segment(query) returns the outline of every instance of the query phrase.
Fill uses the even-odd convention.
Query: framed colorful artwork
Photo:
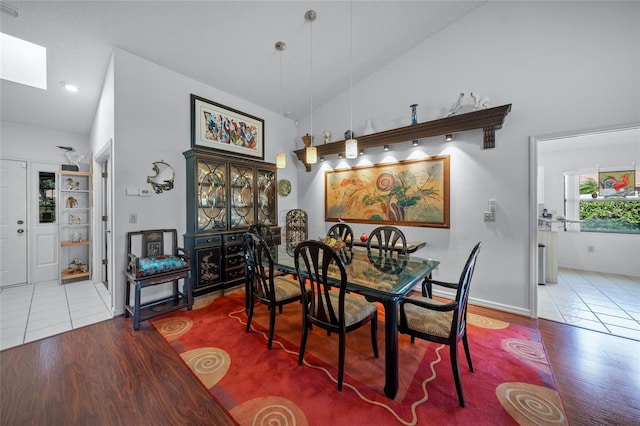
[[[445,228],[450,227],[449,156],[438,156],[420,160],[411,160],[388,164],[358,167],[346,170],[325,171],[325,221],[346,221],[346,222]]]
[[[259,118],[191,94],[191,146],[205,147],[230,154],[264,159],[264,120]]]

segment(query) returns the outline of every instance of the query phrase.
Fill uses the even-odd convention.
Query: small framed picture
[[[264,159],[264,120],[259,118],[191,94],[191,147],[204,147],[230,154]]]

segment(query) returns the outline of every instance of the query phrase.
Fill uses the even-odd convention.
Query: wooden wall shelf
[[[357,136],[358,144],[358,149],[364,149],[421,139],[431,137],[457,133],[470,130],[483,129],[483,149],[495,148],[495,131],[501,128],[506,116],[511,111],[511,104],[508,104],[443,118],[431,121],[375,133],[363,136]],[[325,144],[317,145],[318,157],[334,154],[344,153],[345,141],[341,140]],[[305,148],[294,151],[299,160],[304,163],[307,172],[311,171],[311,165],[305,162]]]

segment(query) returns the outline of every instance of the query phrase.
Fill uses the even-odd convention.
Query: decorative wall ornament
[[[285,197],[289,195],[291,191],[292,188],[291,183],[288,179],[280,179],[278,183],[278,194],[281,196]]]
[[[153,162],[152,170],[155,172],[155,175],[147,177],[147,183],[150,184],[157,194],[167,191],[172,190],[174,187],[175,172],[171,165],[170,165],[162,160],[157,162]]]
[[[449,156],[437,156],[422,160],[402,161],[392,164],[382,164],[325,172],[325,220],[359,223],[386,224],[428,227],[449,228]]]

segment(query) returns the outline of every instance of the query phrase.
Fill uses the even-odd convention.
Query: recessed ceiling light
[[[61,81],[60,83],[67,91],[75,93],[78,92],[78,87],[72,84],[71,82],[67,81]]]
[[[9,35],[4,33],[0,33],[0,45],[2,45],[2,49],[0,49],[0,78],[17,83],[46,90],[47,89],[46,48]]]

